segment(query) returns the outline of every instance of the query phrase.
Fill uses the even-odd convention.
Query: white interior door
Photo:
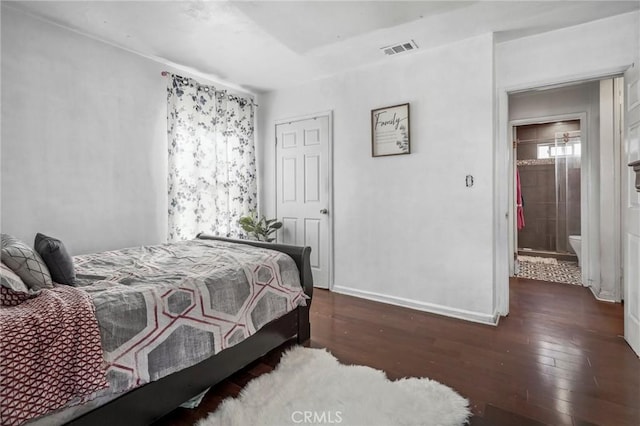
[[[311,263],[314,286],[328,288],[330,284],[331,254],[331,223],[332,213],[330,209],[331,192],[330,183],[330,114],[276,124],[276,133],[277,217],[284,224],[278,235],[278,242],[311,247]]]
[[[510,125],[512,149],[511,160],[510,174],[512,177],[509,182],[510,204],[509,208],[510,226],[509,252],[511,257],[509,260],[509,276],[516,276],[519,272],[519,263],[517,259],[518,243],[517,212],[517,188],[516,184],[517,162],[517,130],[516,126]]]
[[[626,167],[626,179],[623,179],[622,197],[623,203],[623,239],[624,261],[623,273],[624,293],[624,336],[631,347],[640,357],[640,193],[635,190],[635,174],[631,167]],[[640,159],[640,73],[637,64],[625,72],[624,78],[626,87],[625,102],[626,106],[625,121],[625,141],[623,151],[623,161],[627,164]]]

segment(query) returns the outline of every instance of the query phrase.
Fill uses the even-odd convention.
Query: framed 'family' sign
[[[406,154],[410,154],[409,111],[409,103],[371,110],[372,138],[372,153],[373,157]]]

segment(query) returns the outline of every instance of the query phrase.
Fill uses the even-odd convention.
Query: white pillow
[[[0,268],[0,285],[4,287],[8,288],[15,292],[28,293],[29,291],[26,285],[18,275],[14,273],[11,269],[2,262]]]
[[[39,290],[43,288],[53,288],[53,285],[49,270],[39,254],[24,243],[12,236],[5,234],[1,234],[1,261],[19,276],[29,289],[34,290]]]

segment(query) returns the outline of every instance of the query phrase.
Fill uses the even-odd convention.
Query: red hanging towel
[[[518,169],[516,169],[516,186],[517,208],[517,227],[519,231],[525,227],[525,223],[523,207],[523,202],[521,189],[520,178]]]

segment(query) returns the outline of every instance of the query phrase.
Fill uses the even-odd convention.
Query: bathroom
[[[555,87],[546,87],[509,94],[509,126],[513,151],[511,164],[514,178],[511,182],[510,212],[510,276],[524,278],[531,270],[539,274],[530,277],[537,280],[570,283],[588,287],[596,299],[614,302],[621,302],[623,290],[622,271],[623,250],[622,229],[623,222],[621,189],[626,165],[621,163],[624,98],[624,82],[623,77],[616,76]],[[517,176],[521,178],[519,195],[523,198],[518,203]]]
[[[518,216],[518,277],[573,284],[582,284],[580,267],[581,247],[581,143],[580,120],[566,120],[518,126],[515,129],[515,154],[518,179],[516,183],[518,194],[517,212]]]

